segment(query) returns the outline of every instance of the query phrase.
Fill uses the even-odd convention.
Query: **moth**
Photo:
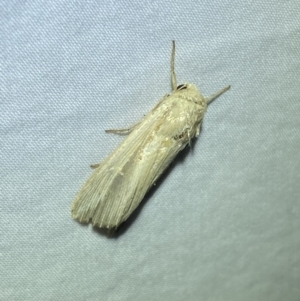
[[[205,99],[194,84],[186,83],[177,86],[177,80],[174,66],[175,56],[175,41],[173,41],[171,59],[171,74],[172,92],[164,96],[158,103],[142,120],[128,128],[105,130],[109,133],[122,134],[128,135],[122,143],[101,163],[91,166],[95,170],[78,193],[72,205],[72,217],[82,223],[90,223],[101,228],[115,229],[130,216],[140,203],[149,189],[166,169],[179,152],[189,145],[194,137],[199,136],[201,126],[208,104],[230,88],[230,85]]]

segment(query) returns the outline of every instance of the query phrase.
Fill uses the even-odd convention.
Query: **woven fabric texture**
[[[44,300],[69,301],[80,300],[181,301],[216,300],[297,301],[300,297],[300,97],[300,1],[215,1],[106,1],[5,1],[1,2],[0,112],[1,116],[0,247],[1,262],[0,300]],[[101,162],[124,138],[104,133],[105,129],[126,127],[136,122],[170,91],[170,60],[172,39],[177,41],[176,68],[178,83],[191,82],[196,84],[204,95],[209,95],[229,84],[232,88],[210,105],[205,117],[200,137],[180,155],[147,196],[139,208],[112,239],[101,232],[72,220],[70,206],[78,190],[91,173],[89,164]]]

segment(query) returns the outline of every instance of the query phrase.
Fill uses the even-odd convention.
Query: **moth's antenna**
[[[177,82],[175,70],[175,42],[173,39],[172,43],[172,47],[171,64],[171,79],[172,87],[172,91],[175,91],[177,87]]]
[[[222,89],[210,96],[205,99],[207,104],[208,104],[218,97],[225,92],[230,89],[230,85]]]

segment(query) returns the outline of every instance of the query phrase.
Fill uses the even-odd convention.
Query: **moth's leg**
[[[126,135],[130,133],[134,128],[140,124],[140,122],[137,123],[128,128],[120,129],[113,129],[105,130],[106,133],[112,133],[122,135]],[[100,163],[96,164],[93,164],[89,166],[93,169],[94,169],[98,168],[100,165]]]
[[[93,169],[94,169],[98,168],[100,165],[100,163],[96,164],[93,164],[89,166]]]
[[[222,89],[210,96],[205,99],[207,104],[208,104],[214,100],[214,99],[218,97],[225,92],[230,89],[230,86],[228,86]]]
[[[175,91],[177,87],[177,82],[175,70],[175,42],[173,39],[172,43],[172,47],[171,64],[171,79],[172,87],[172,91]]]
[[[105,130],[106,133],[112,133],[122,135],[126,135],[133,131],[133,129],[137,127],[140,123],[140,122],[137,123],[128,128],[120,129],[113,129]],[[100,163],[96,164],[93,164],[89,166],[93,169],[94,169],[98,168],[100,165]]]
[[[128,128],[120,129],[110,129],[104,131],[107,133],[112,133],[122,135],[126,135],[132,132],[140,123],[139,121],[138,123],[137,123],[133,125]]]

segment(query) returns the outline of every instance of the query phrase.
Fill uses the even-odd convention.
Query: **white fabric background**
[[[237,0],[171,1],[8,1],[1,1],[1,204],[1,263],[0,300],[281,300],[300,300],[300,99],[300,6],[299,1],[241,1]],[[202,133],[191,150],[184,151],[148,196],[137,212],[112,239],[89,226],[84,226],[71,219],[70,206],[78,190],[91,173],[89,164],[100,162],[122,141],[122,137],[105,134],[104,129],[127,126],[137,121],[154,106],[163,95],[170,91],[170,59],[172,38],[177,42],[176,69],[179,83],[194,82],[206,96],[229,84],[232,89],[211,104],[205,117]]]

